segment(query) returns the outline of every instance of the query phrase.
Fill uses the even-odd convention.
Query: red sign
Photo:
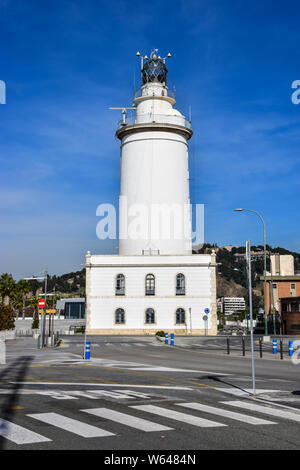
[[[45,299],[40,299],[38,302],[38,307],[40,308],[44,308],[46,306],[46,302]]]

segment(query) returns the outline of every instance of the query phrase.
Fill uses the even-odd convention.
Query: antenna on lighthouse
[[[141,69],[143,69],[144,61],[149,59],[147,55],[143,56],[141,54],[138,50],[136,53],[136,56],[140,58],[141,62]],[[161,59],[161,56],[158,56],[158,58],[162,60],[164,64],[167,61],[165,60],[172,57],[172,56],[170,52],[169,52],[166,57],[165,57]],[[150,59],[151,58],[153,54],[157,55],[158,49],[153,49],[150,55]]]
[[[126,118],[127,110],[134,110],[137,108],[135,107],[130,107],[132,108],[126,107],[109,107],[110,110],[122,110],[123,120],[123,125],[126,125]]]

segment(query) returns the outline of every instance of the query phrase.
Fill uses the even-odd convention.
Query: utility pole
[[[249,301],[250,319],[250,327],[251,349],[251,355],[252,377],[252,381],[253,395],[257,394],[256,393],[255,374],[254,353],[254,349],[253,326],[253,319],[252,296],[252,284],[251,261],[251,245],[250,241],[247,241],[246,246],[246,256],[247,264],[248,282]]]
[[[46,304],[43,310],[44,310],[44,314],[41,315],[40,334],[40,341],[39,348],[43,348],[44,346],[45,330],[45,326]],[[26,280],[44,280],[45,284],[44,290],[45,290],[44,294],[45,304],[47,301],[47,284],[48,270],[47,268],[44,270],[45,274],[43,277],[39,276],[33,276],[29,278],[23,278]]]

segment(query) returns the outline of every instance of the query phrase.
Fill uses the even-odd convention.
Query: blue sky
[[[186,115],[191,104],[194,135],[191,144],[191,202],[205,203],[205,242],[224,244],[244,244],[248,238],[255,244],[262,243],[262,231],[257,218],[250,214],[232,212],[235,207],[245,207],[260,211],[266,219],[268,243],[300,252],[299,182],[300,106],[291,103],[291,83],[300,78],[300,32],[299,23],[300,5],[298,1],[184,0],[141,2],[136,1],[66,0],[0,0],[0,79],[5,81],[7,88],[7,105],[0,105],[0,272],[11,272],[18,277],[38,272],[47,266],[52,274],[81,269],[86,250],[102,254],[115,251],[117,242],[100,242],[96,236],[96,208],[102,201],[117,204],[119,189],[119,144],[114,135],[119,114],[108,110],[109,106],[131,106],[134,78],[139,84],[139,64],[135,56],[137,50],[149,55],[152,48],[159,48],[162,55],[170,51],[173,56],[168,63],[169,83],[176,86],[177,106]]]

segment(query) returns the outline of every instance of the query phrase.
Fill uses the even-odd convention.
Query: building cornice
[[[160,123],[154,122],[156,123],[147,123],[128,125],[121,126],[116,132],[116,137],[122,140],[124,137],[133,133],[141,132],[162,131],[172,132],[178,134],[182,134],[188,141],[192,137],[193,131],[186,127],[171,123]]]
[[[267,275],[266,277],[266,281],[300,281],[300,275],[285,275],[287,276],[279,275]],[[260,280],[264,280],[264,276],[260,276]]]
[[[147,267],[151,268],[154,267],[158,267],[162,268],[167,267],[205,267],[209,268],[218,266],[217,265],[216,263],[178,263],[150,264],[151,263],[145,264],[123,264],[125,263],[113,264],[111,263],[107,264],[89,263],[84,265],[86,268],[97,267],[121,268],[127,268],[131,267],[132,268]]]

